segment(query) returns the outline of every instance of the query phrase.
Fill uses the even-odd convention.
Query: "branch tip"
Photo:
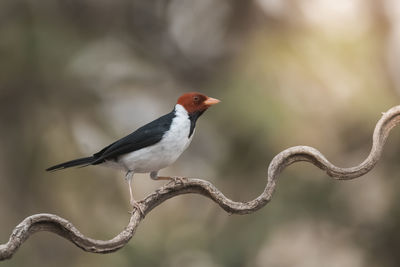
[[[312,147],[304,146],[297,146],[286,149],[274,157],[269,166],[266,186],[262,194],[253,200],[246,202],[236,202],[226,197],[211,183],[202,179],[184,178],[176,179],[153,192],[139,202],[142,206],[144,215],[168,199],[179,195],[191,193],[200,194],[211,199],[229,214],[248,214],[256,211],[265,206],[271,200],[279,174],[288,166],[299,161],[306,161],[325,171],[330,177],[340,180],[348,180],[362,176],[372,169],[380,158],[390,130],[400,123],[400,106],[396,106],[383,113],[374,130],[372,147],[369,155],[362,163],[357,166],[349,168],[341,168],[334,165],[327,160],[322,153]],[[134,235],[137,228],[144,217],[136,209],[131,215],[129,223],[124,230],[112,239],[105,241],[92,239],[83,235],[71,222],[54,214],[35,214],[24,219],[13,231],[8,242],[0,245],[0,261],[10,259],[18,249],[32,234],[42,231],[49,231],[61,236],[70,241],[83,250],[94,253],[110,253],[118,250],[125,246]]]

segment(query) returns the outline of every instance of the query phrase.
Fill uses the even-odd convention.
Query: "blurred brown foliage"
[[[318,149],[339,166],[353,166],[363,160],[370,149],[373,128],[381,112],[398,103],[400,88],[400,4],[395,0],[374,1],[350,0],[329,1],[229,0],[148,0],[86,1],[70,0],[2,0],[0,4],[0,160],[0,242],[5,242],[14,226],[26,216],[40,212],[52,212],[69,219],[86,235],[99,239],[111,238],[125,226],[129,217],[129,203],[122,172],[93,167],[46,174],[44,168],[59,162],[89,154],[171,109],[177,97],[184,91],[200,91],[224,101],[200,118],[194,142],[177,163],[161,172],[166,175],[181,175],[209,179],[231,198],[239,200],[253,199],[264,188],[267,166],[273,156],[291,145],[309,145]],[[207,199],[190,195],[170,200],[147,216],[129,246],[113,254],[97,255],[85,253],[55,235],[41,233],[29,240],[5,266],[313,266],[397,266],[400,261],[400,212],[398,188],[400,134],[396,129],[386,145],[384,158],[368,176],[349,182],[330,181],[320,170],[306,164],[295,165],[284,172],[272,202],[256,214],[245,216],[229,216]],[[149,180],[147,175],[137,175],[134,184],[135,194],[140,198],[163,184]]]

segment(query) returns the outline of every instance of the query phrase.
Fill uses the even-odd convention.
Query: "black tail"
[[[89,157],[81,158],[69,161],[53,166],[46,169],[46,171],[54,171],[72,167],[77,166],[81,166],[83,167],[91,164],[95,159],[93,156],[91,157]]]

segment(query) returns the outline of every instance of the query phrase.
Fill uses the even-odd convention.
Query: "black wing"
[[[145,125],[128,135],[109,145],[93,155],[95,159],[91,164],[94,165],[99,164],[107,160],[114,160],[124,154],[132,152],[157,143],[161,140],[165,132],[169,130],[173,119],[175,115],[175,110]]]

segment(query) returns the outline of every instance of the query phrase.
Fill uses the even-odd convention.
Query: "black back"
[[[106,147],[101,150],[93,155],[95,160],[90,164],[94,165],[99,164],[107,160],[116,160],[120,156],[124,154],[136,151],[145,147],[153,145],[159,142],[162,138],[165,132],[169,130],[173,119],[175,116],[175,109],[173,111],[143,126],[138,129],[132,133],[120,139]]]

